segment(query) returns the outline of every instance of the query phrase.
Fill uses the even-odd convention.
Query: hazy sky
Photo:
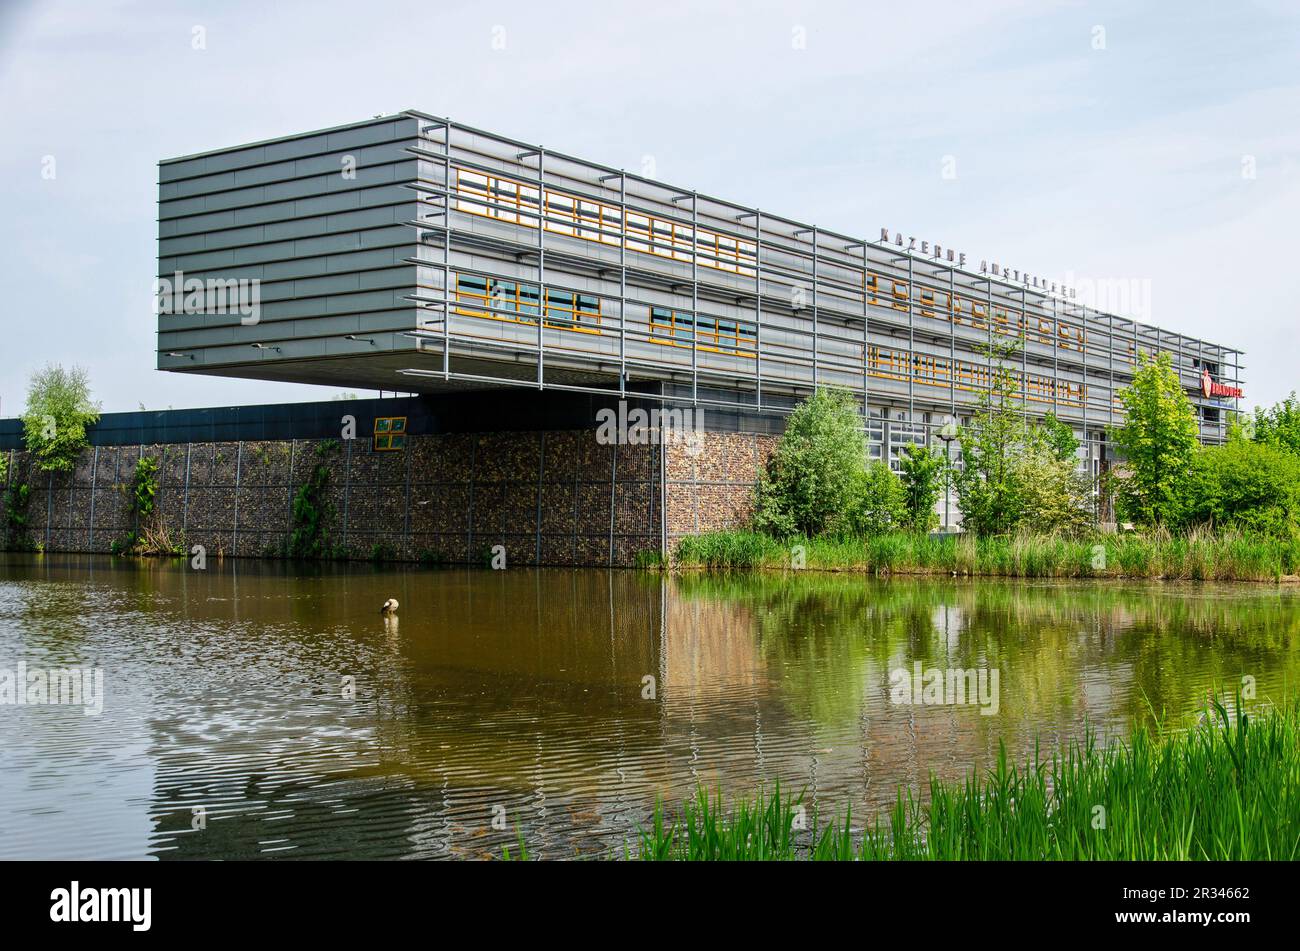
[[[85,365],[107,411],[328,398],[328,389],[160,373],[154,369],[157,160],[417,108],[611,165],[639,170],[649,156],[660,179],[852,234],[875,237],[884,226],[1075,285],[1133,288],[1126,309],[1158,325],[1246,350],[1246,404],[1273,402],[1297,386],[1295,231],[1300,212],[1300,5],[1290,2],[1068,3],[971,2],[767,3],[369,2],[0,2],[0,246],[4,300],[0,415],[20,410],[31,371],[49,361]]]

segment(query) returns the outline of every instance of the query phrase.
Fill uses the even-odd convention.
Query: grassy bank
[[[1128,578],[1184,580],[1265,581],[1295,575],[1300,567],[1300,543],[1291,540],[1226,533],[1194,532],[1185,536],[1168,534],[1107,536],[1083,540],[1052,536],[1025,535],[976,539],[970,536],[932,537],[902,533],[860,538],[796,538],[784,543],[764,534],[747,531],[722,531],[683,538],[675,551],[674,564],[682,568],[735,569],[790,569],[796,546],[803,548],[803,567],[808,569],[888,573],[945,574],[1048,578]]]
[[[932,780],[928,805],[903,790],[890,815],[855,831],[850,814],[820,828],[811,816],[804,832],[794,830],[800,800],[774,792],[727,806],[702,791],[670,822],[660,810],[627,856],[655,860],[1293,860],[1300,857],[1300,706],[1295,704],[1251,718],[1216,703],[1206,721],[1188,732],[1158,736],[1139,729],[1128,742],[1102,749],[1091,738],[1044,762],[1035,759],[1016,767],[1000,755],[996,768],[954,784]]]

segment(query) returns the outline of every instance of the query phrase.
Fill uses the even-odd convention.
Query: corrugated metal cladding
[[[414,305],[406,299],[415,284],[414,266],[403,263],[414,254],[416,235],[408,223],[416,214],[416,193],[402,184],[415,178],[415,160],[407,150],[418,137],[417,119],[405,114],[362,124],[160,163],[158,277],[172,281],[177,271],[187,280],[256,281],[260,306],[255,323],[249,323],[248,308],[228,307],[229,313],[159,313],[159,369],[190,369],[274,359],[318,358],[396,348],[411,349],[411,341],[398,335],[415,325]],[[346,334],[367,335],[370,340],[346,341]],[[254,294],[246,284],[245,302]]]
[[[649,383],[662,386],[664,397],[722,413],[779,415],[817,386],[841,386],[860,396],[873,454],[895,463],[906,445],[936,441],[944,420],[967,418],[993,379],[991,343],[1019,345],[1010,370],[1028,413],[1058,415],[1085,440],[1088,465],[1103,460],[1106,429],[1123,419],[1122,390],[1145,353],[1168,353],[1198,414],[1202,440],[1221,442],[1240,401],[1240,351],[1092,308],[1022,277],[976,273],[948,252],[845,235],[414,111],[331,129],[166,161],[160,165],[159,279],[230,282],[241,306],[239,282],[256,282],[257,316],[201,298],[196,311],[159,315],[159,368],[177,371],[425,393],[506,387],[618,394]],[[1201,391],[1204,379],[1229,386],[1227,395]],[[1145,294],[1120,278],[1119,289]]]

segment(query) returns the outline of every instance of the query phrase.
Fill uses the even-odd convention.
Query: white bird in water
[[[386,615],[391,615],[396,613],[400,602],[393,598],[390,598],[386,600],[381,608],[381,614]]]

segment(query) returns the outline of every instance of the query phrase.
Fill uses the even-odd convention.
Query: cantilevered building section
[[[352,125],[161,162],[158,275],[167,282],[245,282],[258,306],[186,308],[179,297],[159,315],[159,368],[177,371],[417,392],[496,387],[646,395],[678,405],[696,404],[733,427],[782,413],[817,386],[842,386],[861,398],[874,456],[894,461],[904,445],[926,441],[947,420],[964,421],[992,378],[987,345],[1017,339],[1016,376],[1027,411],[1066,419],[1084,439],[1089,467],[1105,459],[1105,431],[1122,417],[1116,392],[1130,381],[1138,353],[1168,352],[1197,411],[1204,441],[1221,442],[1240,397],[1240,351],[1087,308],[1048,286],[982,271],[943,251],[908,249],[876,236],[846,235],[423,114],[408,112]]]

